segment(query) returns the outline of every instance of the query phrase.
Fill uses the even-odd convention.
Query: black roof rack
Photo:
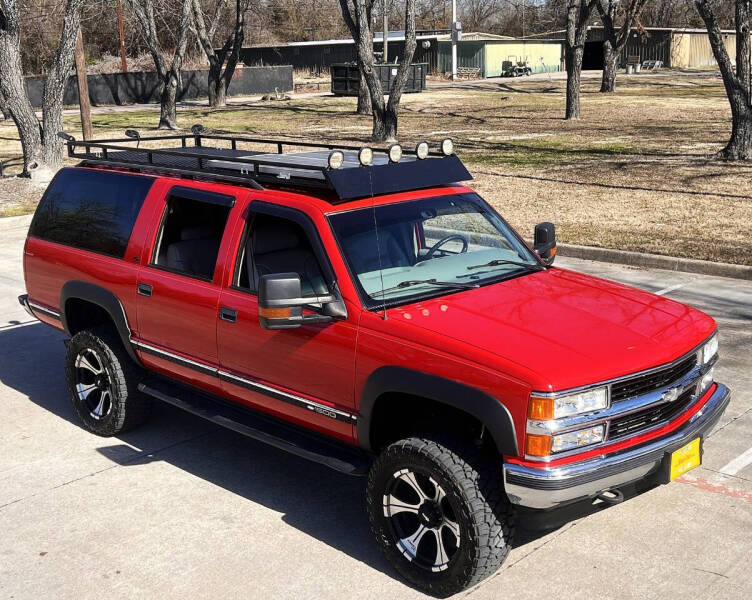
[[[224,134],[198,132],[194,126],[194,133],[165,136],[142,137],[130,129],[125,138],[84,141],[65,138],[69,157],[82,159],[82,165],[106,165],[154,173],[162,173],[241,184],[261,189],[265,186],[298,188],[331,191],[338,201],[439,186],[473,179],[456,155],[446,156],[439,152],[430,152],[426,159],[418,159],[415,151],[403,149],[403,157],[397,163],[389,160],[389,149],[373,148],[373,165],[361,166],[358,155],[362,147],[324,143],[258,138]],[[329,168],[328,155],[335,150],[343,152],[344,160],[340,168]],[[141,147],[141,143],[158,142],[162,145],[170,141],[176,142],[174,147]],[[277,150],[270,152],[266,149],[271,146]]]

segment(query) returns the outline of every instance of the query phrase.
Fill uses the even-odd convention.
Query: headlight
[[[539,420],[551,420],[594,411],[607,408],[608,404],[608,391],[606,385],[580,392],[552,398],[531,396],[528,415],[530,419]]]
[[[705,365],[717,354],[718,350],[718,338],[716,333],[702,346],[701,355],[701,364]]]
[[[702,378],[700,382],[699,387],[698,395],[701,396],[707,391],[712,384],[714,380],[714,370],[712,367]]]
[[[605,426],[603,425],[596,426],[553,436],[552,441],[551,450],[552,454],[602,442],[604,438]]]

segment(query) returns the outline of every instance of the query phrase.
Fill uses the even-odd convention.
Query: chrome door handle
[[[138,283],[137,290],[138,295],[146,297],[151,297],[152,295],[153,288],[150,284]]]

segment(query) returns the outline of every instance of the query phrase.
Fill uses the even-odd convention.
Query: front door
[[[244,232],[237,246],[236,265],[232,285],[221,292],[218,334],[220,373],[225,394],[265,411],[347,441],[353,440],[354,411],[353,390],[356,332],[355,317],[323,324],[308,324],[295,329],[269,331],[261,327],[258,318],[257,286],[259,277],[265,274],[294,272],[300,274],[304,295],[325,295],[329,293],[331,268],[322,270],[321,262],[326,259],[310,237],[318,235],[306,215],[299,211],[252,201]]]

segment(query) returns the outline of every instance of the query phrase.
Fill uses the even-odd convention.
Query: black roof
[[[397,163],[389,162],[388,149],[373,148],[373,165],[363,167],[358,160],[359,147],[285,140],[274,140],[237,136],[200,133],[196,134],[141,138],[130,137],[95,141],[83,141],[67,138],[68,156],[82,159],[83,166],[108,165],[149,173],[162,173],[248,185],[260,189],[267,187],[290,187],[309,190],[326,190],[338,201],[439,186],[470,180],[472,177],[456,155],[445,156],[438,152],[431,152],[426,159],[418,159],[414,151],[403,149],[403,158]],[[332,150],[342,150],[345,159],[341,168],[333,169],[328,167],[328,157]],[[161,144],[172,141],[175,147],[147,147],[156,140]],[[277,152],[268,152],[268,146],[274,146]]]

